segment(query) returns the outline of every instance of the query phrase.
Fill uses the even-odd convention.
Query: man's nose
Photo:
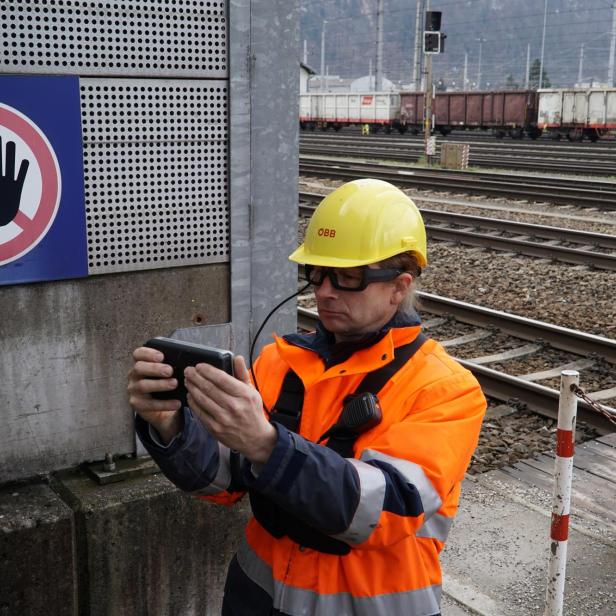
[[[330,276],[325,276],[323,281],[320,285],[315,287],[315,296],[322,298],[328,297],[332,297],[336,295],[336,290],[333,286],[329,277]]]

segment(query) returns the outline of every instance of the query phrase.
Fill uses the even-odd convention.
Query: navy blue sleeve
[[[278,434],[278,440],[270,457],[257,476],[245,465],[243,469],[243,480],[246,486],[266,496],[281,507],[315,528],[326,534],[332,535],[342,532],[348,528],[356,511],[360,496],[360,486],[358,474],[352,464],[333,450],[317,445],[273,422]]]
[[[383,511],[390,511],[402,517],[416,517],[425,512],[416,482],[422,480],[419,470],[411,463],[386,456],[381,460],[369,458],[381,456],[376,452],[368,452],[366,460],[346,459],[331,449],[311,442],[274,422],[278,435],[277,443],[269,459],[256,477],[246,465],[243,469],[243,482],[247,487],[260,493],[307,524],[325,534],[333,536],[352,545],[357,545],[367,540],[377,526]]]
[[[208,432],[200,421],[195,418],[192,412],[188,407],[183,407],[183,414],[184,426],[181,433],[177,435],[167,447],[159,445],[150,436],[150,424],[137,415],[135,419],[136,433],[146,449],[168,479],[182,490],[189,492],[206,490],[213,485],[224,470],[218,443]]]

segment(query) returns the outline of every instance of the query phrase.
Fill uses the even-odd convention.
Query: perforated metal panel
[[[84,148],[84,166],[89,265],[89,274],[96,274],[229,261],[229,233],[227,125],[227,81],[209,80],[81,79],[80,83]]]
[[[70,0],[0,0],[0,72],[95,75],[184,76],[206,78],[224,78],[227,74],[227,9],[225,0],[174,0],[116,1]]]

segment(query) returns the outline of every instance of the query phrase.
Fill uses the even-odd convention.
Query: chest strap
[[[324,534],[278,506],[264,495],[251,490],[249,494],[253,514],[259,523],[274,537],[280,538],[286,535],[298,544],[326,553],[341,555],[349,554],[351,548],[348,544]],[[270,419],[279,423],[291,431],[298,432],[300,424],[304,395],[303,383],[294,371],[290,370],[285,376],[279,396]],[[357,387],[355,393],[372,393],[376,395],[392,377],[415,353],[428,338],[421,332],[413,342],[394,349],[394,358],[389,364],[367,374]],[[337,434],[328,439],[327,446],[344,457],[353,457],[353,449],[359,434]]]

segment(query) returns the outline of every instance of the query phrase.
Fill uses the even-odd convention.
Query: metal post
[[[530,64],[530,44],[527,44],[527,54],[526,63],[525,84],[525,89],[529,89]]]
[[[322,24],[321,41],[321,66],[320,70],[321,78],[321,92],[324,92],[325,88],[324,81],[325,77],[324,72],[325,74],[325,34],[326,30],[327,20],[323,20]]]
[[[616,3],[612,5],[612,27],[610,45],[610,50],[608,70],[608,78],[607,80],[608,86],[613,87],[614,85],[614,64],[616,45]]]
[[[430,161],[429,146],[429,141],[431,136],[432,122],[432,98],[433,94],[432,73],[432,55],[427,55],[425,59],[425,78],[424,101],[424,149],[428,163]]]
[[[583,76],[583,68],[584,48],[584,44],[583,42],[580,46],[579,64],[578,73],[577,85],[579,86],[582,82]]]
[[[469,53],[465,52],[464,57],[463,81],[463,90],[467,92],[468,86],[468,54]]]
[[[545,44],[546,27],[547,19],[547,8],[548,0],[544,0],[544,15],[542,37],[541,51],[540,62],[539,89],[542,89],[543,79],[544,56]]]
[[[377,26],[376,49],[376,61],[375,84],[375,91],[382,91],[383,54],[383,0],[377,0]]]
[[[477,90],[481,90],[481,82],[482,54],[482,50],[483,38],[478,38],[479,44],[479,48],[478,67],[477,86]]]
[[[422,27],[421,17],[423,14],[423,0],[416,0],[416,12],[415,35],[415,39],[412,76],[411,84],[414,91],[418,91],[420,88],[420,80],[422,57],[421,51],[423,38],[422,35],[423,32]]]
[[[308,40],[304,39],[303,46],[303,61],[304,65],[307,65],[308,64],[307,59],[307,41]]]
[[[561,374],[561,382],[557,428],[557,437],[551,522],[551,545],[547,579],[546,600],[544,616],[562,616],[563,606],[568,533],[574,448],[577,405],[577,398],[570,386],[579,384],[579,372],[565,369]]]

